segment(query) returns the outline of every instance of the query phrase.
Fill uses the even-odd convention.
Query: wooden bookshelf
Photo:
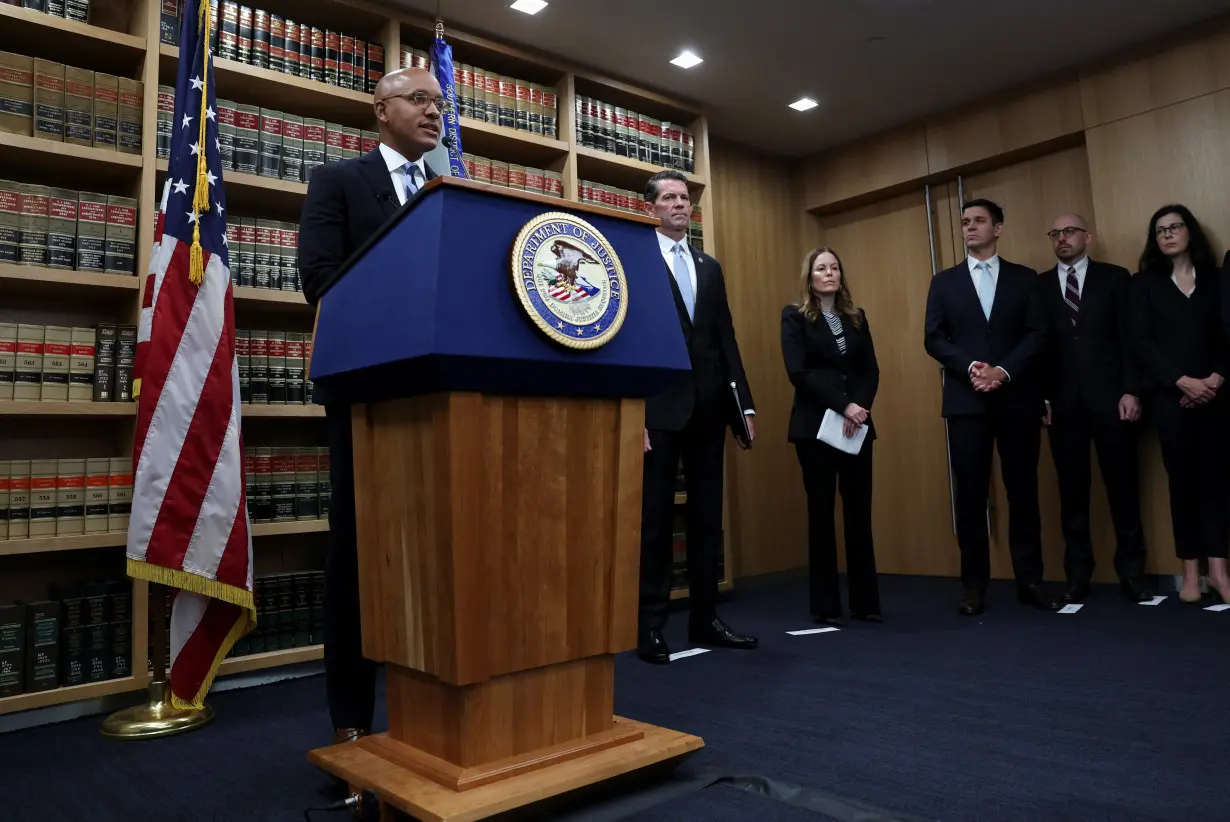
[[[0,49],[60,61],[76,67],[142,80],[144,87],[143,148],[140,156],[94,147],[79,147],[24,135],[0,134],[0,178],[139,198],[136,278],[0,264],[0,306],[10,315],[30,314],[32,324],[85,325],[88,320],[136,324],[152,246],[154,220],[168,163],[156,157],[157,86],[174,84],[180,49],[159,43],[159,0],[107,0],[92,3],[88,25],[0,3]],[[446,35],[454,50],[454,60],[554,87],[557,95],[557,137],[551,138],[464,117],[460,125],[465,152],[562,173],[564,200],[576,203],[578,179],[640,191],[656,166],[580,146],[573,117],[578,93],[689,126],[695,136],[695,171],[687,178],[704,215],[706,245],[712,250],[714,239],[707,124],[697,106],[589,72],[566,62],[451,27],[446,20]],[[375,126],[371,95],[218,58],[215,63],[216,95],[233,101],[365,129]],[[260,7],[318,27],[342,30],[384,45],[386,73],[399,67],[401,42],[420,48],[429,46],[435,18],[363,0],[268,0]],[[70,453],[84,440],[118,454],[132,445],[136,403],[0,402],[0,418],[21,419],[22,425],[0,426],[0,446],[18,454],[22,431],[54,436],[62,419],[85,420],[61,447]],[[44,707],[146,688],[148,584],[133,581],[133,669],[143,675],[0,700],[0,713]],[[297,222],[308,187],[303,183],[224,171],[228,214]],[[236,308],[273,325],[284,318],[286,330],[308,330],[312,313],[302,294],[241,287],[234,290]],[[0,542],[0,563],[38,560],[24,555],[64,555],[96,549],[122,550],[127,535],[111,533]],[[271,445],[287,445],[318,423],[277,424],[276,420],[324,418],[321,405],[244,405],[241,414],[273,438]],[[229,659],[222,664],[223,675],[262,670],[322,658],[320,645]],[[287,538],[319,541],[328,529],[328,520],[253,524],[253,537],[278,544]],[[728,544],[724,565],[733,568]]]

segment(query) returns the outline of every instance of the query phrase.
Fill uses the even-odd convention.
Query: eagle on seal
[[[553,267],[559,276],[557,281],[570,287],[575,287],[579,268],[582,263],[590,263],[599,264],[598,260],[583,247],[561,238],[556,240],[551,247],[551,252],[555,255],[556,259]]]

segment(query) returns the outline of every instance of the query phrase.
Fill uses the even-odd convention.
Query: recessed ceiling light
[[[543,0],[517,0],[510,5],[511,9],[519,11],[529,15],[535,15],[549,4]]]
[[[687,69],[696,66],[704,60],[689,50],[683,50],[677,57],[670,61],[673,64],[682,68]]]
[[[818,106],[817,102],[807,97],[804,97],[788,105],[792,108],[798,111],[806,111]]]

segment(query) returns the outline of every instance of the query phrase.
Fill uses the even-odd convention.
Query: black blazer
[[[1141,373],[1141,384],[1144,391],[1171,393],[1176,397],[1181,393],[1175,383],[1184,376],[1202,379],[1215,372],[1227,378],[1226,342],[1222,327],[1220,273],[1214,268],[1197,271],[1195,288],[1190,297],[1184,295],[1172,281],[1170,271],[1145,270],[1135,275],[1130,301],[1130,333]]]
[[[852,402],[870,411],[878,389],[879,371],[870,329],[863,311],[861,327],[855,328],[847,316],[840,317],[847,351],[843,355],[827,322],[822,317],[809,323],[797,305],[786,305],[781,314],[781,345],[787,374],[795,389],[788,431],[789,441],[815,440],[827,408],[843,415],[846,407]],[[869,413],[867,439],[875,439],[876,433]]]
[[[742,431],[741,410],[756,410],[738,349],[721,266],[716,259],[690,248],[696,270],[695,320],[690,320],[673,274],[663,261],[662,271],[671,287],[689,355],[692,369],[669,388],[645,401],[646,428],[669,431],[681,431],[696,414],[722,421],[738,433]],[[730,381],[735,381],[739,394],[741,408],[736,408]]]
[[[298,248],[298,266],[305,296],[309,304],[316,306],[324,288],[340,266],[398,210],[399,203],[383,156],[378,148],[361,157],[320,166],[313,172],[301,213]],[[435,173],[424,164],[426,181],[435,178]]]
[[[1044,414],[1044,407],[1039,377],[1038,359],[1046,343],[1046,317],[1038,287],[1036,271],[1000,258],[995,298],[989,321],[984,314],[966,262],[940,272],[932,278],[927,299],[924,342],[927,353],[942,365],[945,373],[942,409],[943,416],[980,415],[992,412]],[[975,391],[967,369],[975,360],[1002,367],[1011,379],[995,391],[985,395]]]
[[[1223,287],[1221,290],[1221,320],[1224,334],[1227,340],[1227,345],[1230,345],[1230,287]],[[1224,258],[1221,271],[1222,283],[1230,279],[1230,251],[1228,251]]]
[[[1117,418],[1118,402],[1124,394],[1138,394],[1138,389],[1128,323],[1128,302],[1132,277],[1126,269],[1116,265],[1089,260],[1075,326],[1063,295],[1063,285],[1056,266],[1041,273],[1038,282],[1048,318],[1047,342],[1042,360],[1041,374],[1044,393],[1054,410],[1062,412],[1082,406],[1099,415]]]

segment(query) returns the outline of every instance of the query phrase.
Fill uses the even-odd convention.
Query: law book
[[[308,183],[311,179],[312,171],[326,162],[326,136],[327,128],[325,120],[310,118],[305,118],[303,122],[303,169],[302,180]]]
[[[247,653],[252,654],[264,653],[265,649],[265,628],[267,621],[267,585],[266,578],[262,576],[254,577],[253,586],[253,599],[256,612],[256,627],[245,637],[248,641]]]
[[[260,117],[261,108],[252,105],[240,104],[235,107],[234,121],[233,153],[234,170],[245,173],[256,174],[260,171],[261,142]]]
[[[220,161],[224,170],[235,170],[235,156],[234,152],[236,129],[236,105],[233,101],[216,99],[217,110],[216,114],[218,123]]]
[[[311,644],[323,644],[324,612],[324,572],[319,570],[309,571],[311,592],[310,603],[311,631]]]
[[[469,116],[476,120],[487,121],[486,96],[486,70],[477,66],[470,66],[471,82],[469,108]]]
[[[310,333],[305,335],[304,344],[305,378],[304,381],[304,404],[313,404],[313,383],[308,377],[308,372],[312,354],[313,337]]]
[[[239,7],[238,20],[237,61],[244,64],[252,64],[253,33],[253,9],[241,3]]]
[[[269,363],[268,332],[263,330],[250,330],[250,392],[252,404],[269,405]]]
[[[115,399],[116,364],[118,333],[117,325],[104,323],[96,326],[94,346],[94,367],[92,393],[93,402],[110,401]]]
[[[22,55],[0,51],[0,132],[29,136],[33,133],[34,65],[34,58]]]
[[[546,171],[544,177],[544,192],[550,196],[561,198],[563,197],[563,180],[561,172],[550,171]]]
[[[40,400],[41,394],[43,355],[44,328],[40,325],[17,324],[17,346],[14,382],[14,400]]]
[[[132,401],[132,385],[137,339],[137,326],[121,325],[117,327],[115,401],[126,402]]]
[[[84,146],[93,146],[94,115],[94,71],[67,66],[64,70],[64,110],[63,114],[64,130],[64,141],[70,144]]]
[[[109,625],[110,635],[110,653],[105,674],[106,679],[125,678],[131,676],[132,644],[132,624],[130,620],[113,622]]]
[[[360,147],[361,154],[365,155],[378,148],[380,139],[378,132],[364,130],[360,132],[361,149]]]
[[[248,287],[255,286],[255,262],[256,224],[254,218],[242,218],[239,222],[240,229],[239,260],[241,269],[240,276],[240,285]]]
[[[333,86],[339,86],[340,44],[340,33],[327,29],[324,34],[324,83]]]
[[[284,180],[300,182],[303,178],[304,136],[304,118],[288,114],[283,116],[281,136],[282,142],[280,154],[281,158],[280,177]]]
[[[77,208],[78,192],[69,189],[49,188],[47,243],[48,247],[47,264],[50,268],[65,270],[73,270],[76,258]]]
[[[94,76],[94,122],[93,143],[94,147],[116,149],[118,140],[119,92],[119,77],[97,72]]]
[[[544,86],[532,83],[528,85],[529,98],[528,119],[527,128],[531,133],[539,135],[543,134],[543,100]]]
[[[82,459],[59,459],[56,487],[56,536],[80,535],[84,533],[85,521],[85,493],[86,461]]]
[[[239,56],[239,3],[234,0],[223,0],[219,5],[217,25],[218,29],[218,45],[217,58],[237,61]]]
[[[10,491],[9,466],[8,460],[0,460],[0,541],[8,540],[9,498]]]
[[[15,696],[23,692],[25,675],[26,606],[18,604],[0,605],[0,698]]]
[[[68,687],[85,684],[86,680],[86,639],[84,627],[63,627],[61,631],[59,652],[60,662],[59,678],[62,686]]]
[[[351,35],[343,34],[339,34],[338,61],[338,86],[345,89],[355,89],[355,38]]]
[[[256,447],[255,452],[255,489],[253,522],[268,522],[272,520],[273,449],[269,447]]]
[[[281,159],[283,112],[269,109],[259,109],[259,124],[258,146],[259,154],[259,172],[260,176],[279,178],[281,174]]]
[[[45,0],[46,8],[46,12],[50,15],[60,17],[65,17],[66,13],[65,0]]]
[[[9,511],[8,518],[9,528],[8,539],[27,539],[30,535],[30,460],[9,460]]]
[[[286,40],[285,35],[286,31],[284,15],[270,14],[268,18],[269,22],[269,59],[268,68],[272,71],[279,73],[285,73],[285,50]]]
[[[312,590],[312,576],[310,571],[300,571],[292,574],[294,647],[306,647],[311,644],[311,612]]]
[[[283,73],[292,76],[301,76],[301,61],[300,24],[288,18],[284,24],[284,62]]]
[[[325,123],[325,163],[335,163],[346,158],[346,152],[344,147],[345,137],[342,132],[342,127],[336,123]]]
[[[65,79],[65,64],[36,58],[33,62],[34,73],[33,96],[33,136],[60,142],[64,140]]]
[[[302,521],[319,519],[318,457],[315,448],[300,448],[295,450],[295,498],[294,515],[296,520]]]
[[[18,259],[20,227],[20,189],[18,183],[6,180],[0,180],[0,263],[16,263]]]
[[[47,186],[18,184],[19,209],[18,264],[45,268],[48,258],[47,238],[49,225],[50,190]]]
[[[296,292],[302,290],[298,281],[297,260],[298,227],[295,223],[281,222],[279,232],[280,270],[281,274],[280,287],[282,291]]]
[[[299,405],[304,404],[304,373],[305,369],[304,348],[304,334],[300,332],[287,332],[285,345],[286,379],[286,404]]]
[[[365,89],[367,93],[374,94],[376,86],[383,77],[385,69],[384,62],[384,49],[382,45],[376,43],[368,42],[366,46],[366,82]]]
[[[142,81],[121,77],[118,81],[118,151],[129,154],[140,155],[143,132],[143,103],[144,85]]]
[[[360,156],[361,142],[360,129],[351,127],[343,127],[342,131],[343,143],[343,148],[342,159],[356,159]]]
[[[331,506],[331,490],[330,456],[328,447],[317,447],[317,464],[318,468],[317,477],[319,499],[318,506],[320,519],[328,519]]]
[[[14,399],[14,391],[18,341],[17,337],[18,325],[14,323],[6,323],[0,322],[0,401],[8,401]]]
[[[105,269],[105,261],[107,222],[107,195],[83,191],[78,194],[76,245],[77,254],[76,263],[76,270],[102,273]]]
[[[256,481],[256,456],[254,447],[248,446],[243,449],[242,457],[245,486],[245,498],[249,520],[255,520],[254,508]]]
[[[107,212],[104,248],[104,271],[109,274],[130,275],[135,274],[135,246],[138,203],[136,199],[114,195],[107,195]]]
[[[266,69],[270,68],[270,16],[267,11],[260,9],[253,9],[252,26],[252,46],[249,64]]]
[[[325,64],[326,50],[326,34],[324,30],[316,27],[310,27],[310,37],[304,39],[301,32],[302,44],[306,44],[309,58],[310,79],[317,82],[326,82]]]
[[[64,17],[77,22],[86,23],[89,19],[90,0],[64,0]]]
[[[283,573],[276,576],[277,616],[276,620],[278,628],[278,650],[288,650],[294,648],[294,598],[293,575]]]
[[[253,285],[257,288],[267,289],[271,287],[272,241],[273,221],[264,219],[255,219],[254,273],[254,281]]]
[[[530,131],[530,112],[532,96],[528,81],[514,78],[514,126],[517,130]]]
[[[55,689],[59,684],[59,661],[60,603],[53,600],[26,603],[26,630],[25,693],[34,693]]]
[[[483,76],[484,80],[483,97],[484,106],[486,111],[486,122],[494,124],[500,124],[500,75],[492,71],[486,71]],[[476,86],[476,104],[478,96],[478,90]]]
[[[114,457],[109,460],[108,495],[108,517],[107,532],[127,532],[131,509],[133,478],[132,457]]]
[[[273,447],[272,452],[272,484],[271,488],[272,518],[275,522],[293,521],[295,517],[296,449],[289,447]]]
[[[56,512],[58,464],[53,460],[32,460],[30,472],[29,532],[29,538],[42,538],[56,536]]]
[[[159,27],[160,43],[175,46],[179,45],[180,15],[180,7],[182,0],[161,0],[160,5]]]
[[[85,656],[84,665],[86,682],[100,682],[109,678],[107,673],[110,662],[111,652],[111,633],[110,626],[106,624],[89,625],[83,629],[85,636]]]
[[[40,392],[40,400],[66,402],[68,398],[68,386],[71,357],[72,331],[71,327],[45,326],[43,330],[44,334]]]
[[[249,403],[251,390],[250,381],[250,334],[248,330],[236,329],[235,352],[237,364],[239,386],[241,403]]]
[[[110,460],[106,458],[91,458],[86,460],[85,471],[85,484],[84,533],[91,534],[108,532],[109,526],[108,519]]]
[[[22,2],[16,3],[13,5],[20,5],[27,9],[46,13],[46,0],[22,0]]]
[[[232,216],[226,223],[226,233],[229,265],[232,284],[238,286],[241,280],[240,255],[239,247],[240,225],[239,219]]]
[[[474,70],[472,65],[464,63],[455,63],[455,90],[456,112],[458,117],[470,117],[473,106]]]
[[[286,405],[287,392],[286,381],[286,331],[267,331],[268,403],[272,405]]]

